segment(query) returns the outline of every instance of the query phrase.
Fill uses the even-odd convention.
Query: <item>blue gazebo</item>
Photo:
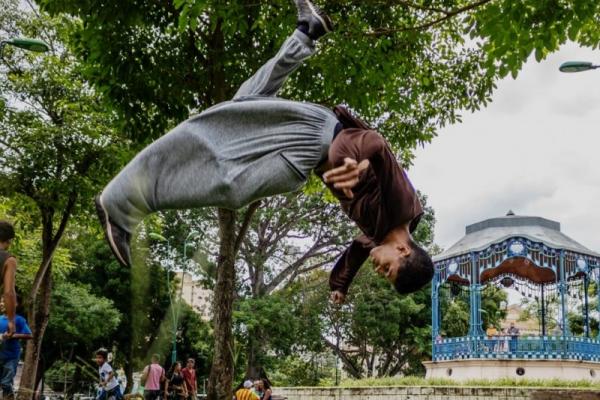
[[[506,216],[484,220],[466,227],[466,235],[455,244],[434,259],[435,273],[432,284],[432,363],[425,363],[430,377],[453,377],[459,379],[524,376],[531,378],[548,378],[551,359],[560,371],[554,376],[566,379],[579,379],[600,377],[600,336],[591,338],[589,300],[589,284],[593,281],[600,288],[600,254],[590,250],[562,233],[558,222],[539,217],[516,216],[511,210]],[[540,335],[515,338],[488,338],[484,332],[481,303],[482,291],[491,286],[513,288],[530,298],[535,298],[539,306]],[[442,337],[441,315],[446,311],[440,309],[440,292],[448,287],[453,295],[463,292],[468,294],[470,307],[469,331],[465,337]],[[570,331],[567,317],[569,304],[574,302],[581,306],[583,313],[583,335],[575,336]],[[547,307],[550,301],[558,304],[557,330],[547,332]],[[600,290],[596,291],[600,308]],[[581,375],[581,368],[586,369],[586,375]]]

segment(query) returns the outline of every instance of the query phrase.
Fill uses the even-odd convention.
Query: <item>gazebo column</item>
[[[546,337],[546,314],[545,293],[545,286],[543,282],[541,285],[541,323],[542,337]]]
[[[440,329],[439,304],[439,282],[440,278],[438,269],[435,267],[434,275],[432,283],[432,328],[432,360],[436,360],[436,345],[438,341],[437,339],[439,334]]]
[[[565,273],[564,251],[560,251],[560,260],[559,269],[560,279],[559,288],[561,300],[561,313],[562,333],[563,339],[570,335],[569,330],[567,315],[567,285]]]
[[[472,348],[475,353],[478,353],[478,344],[479,338],[483,336],[484,332],[482,328],[481,309],[481,286],[479,282],[479,274],[476,255],[472,253],[471,257],[470,292],[470,322],[469,335],[473,343],[473,347]]]
[[[589,303],[588,299],[589,291],[589,278],[587,272],[584,276],[584,334],[586,338],[590,338],[590,331],[589,310]]]
[[[600,271],[595,275],[597,275],[596,284],[597,304],[597,310],[600,314]],[[598,333],[597,340],[599,340],[600,342],[600,328]]]

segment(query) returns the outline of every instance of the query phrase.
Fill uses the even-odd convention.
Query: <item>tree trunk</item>
[[[262,360],[260,356],[262,353],[263,348],[261,340],[262,335],[260,333],[259,329],[253,329],[248,332],[248,343],[246,349],[246,354],[248,359],[247,364],[246,372],[245,376],[254,380],[261,378],[264,373],[262,366]]]
[[[232,396],[233,377],[234,373],[233,354],[232,314],[235,286],[235,254],[236,232],[236,212],[219,208],[219,219],[220,241],[219,255],[216,284],[214,291],[214,303],[213,307],[214,317],[214,334],[215,340],[213,360],[209,379],[208,394],[208,400],[231,400]]]
[[[127,359],[124,363],[124,368],[127,384],[126,383],[125,393],[129,393],[132,390],[133,386],[133,366],[131,361]]]
[[[33,336],[32,340],[27,341],[23,370],[18,395],[18,400],[29,400],[34,398],[36,388],[41,379],[39,364],[42,350],[42,344],[45,331],[48,323],[52,284],[51,263],[47,269],[43,280],[40,286],[36,303],[30,305],[28,316],[28,320]]]
[[[358,366],[350,359],[346,353],[324,336],[323,335],[322,339],[327,347],[329,347],[340,359],[343,363],[346,371],[352,378],[357,379],[363,379],[362,369]]]

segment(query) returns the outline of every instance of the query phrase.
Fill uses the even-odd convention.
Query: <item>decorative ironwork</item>
[[[464,337],[439,339],[433,343],[434,351],[433,361],[464,359],[558,359],[581,360],[600,362],[600,340],[577,337],[547,336],[521,338],[508,336],[489,338],[485,336],[477,337]]]
[[[515,282],[514,279],[509,276],[505,276],[501,281],[502,285],[506,288],[509,288],[513,286]]]
[[[559,248],[554,248],[543,242],[537,242],[525,237],[515,236],[490,245],[484,249],[453,256],[436,262],[432,291],[432,320],[433,360],[468,359],[476,358],[539,359],[564,359],[600,362],[600,333],[597,339],[590,337],[588,298],[588,286],[592,281],[600,288],[600,258],[593,254],[585,254]],[[537,337],[518,338],[509,336],[490,338],[484,336],[481,319],[481,292],[486,282],[491,285],[512,287],[524,296],[536,300],[541,310],[541,335]],[[458,285],[469,291],[470,312],[469,331],[468,336],[455,338],[441,338],[440,329],[439,295],[442,284],[451,281],[450,291],[454,297],[459,295]],[[583,300],[584,320],[584,337],[571,336],[567,318],[567,297]],[[495,270],[509,260],[521,260],[524,265],[532,264],[545,274],[542,281],[531,281],[524,273],[522,277],[518,271],[504,268]],[[546,331],[547,305],[558,300],[558,325],[561,329],[558,336],[548,336]],[[600,289],[596,291],[598,312],[600,312]]]

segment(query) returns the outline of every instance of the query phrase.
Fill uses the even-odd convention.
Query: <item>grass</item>
[[[547,388],[583,388],[600,389],[600,382],[593,382],[585,380],[575,381],[570,381],[554,379],[544,380],[519,379],[479,380],[474,380],[462,382],[458,382],[446,379],[426,379],[422,377],[409,376],[403,377],[369,378],[357,380],[345,379],[340,383],[340,387],[344,387],[348,388],[357,387],[392,386],[455,386],[478,387],[524,387]],[[329,382],[323,382],[323,386],[334,386]]]

